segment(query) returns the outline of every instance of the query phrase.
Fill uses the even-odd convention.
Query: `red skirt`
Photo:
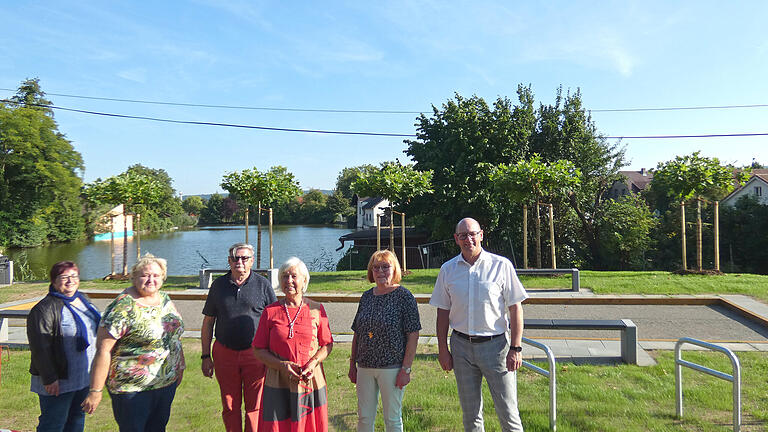
[[[310,381],[303,381],[281,374],[275,369],[267,368],[263,387],[262,404],[259,426],[259,431],[285,432],[328,432],[328,420],[326,382],[322,365],[318,365]]]

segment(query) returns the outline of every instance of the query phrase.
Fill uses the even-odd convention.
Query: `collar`
[[[484,252],[486,251],[481,247],[481,251],[475,263],[476,264],[482,261],[488,255]],[[468,266],[472,267],[472,264],[471,264],[465,260],[462,253],[459,253],[458,258],[458,262],[462,262]]]
[[[237,288],[238,289],[248,284],[254,272],[253,270],[252,270],[242,284],[243,285],[238,285],[232,278],[232,271],[230,270],[227,274],[227,279],[231,285]]]

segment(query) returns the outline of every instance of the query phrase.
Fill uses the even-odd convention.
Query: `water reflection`
[[[206,261],[213,267],[227,268],[226,253],[231,244],[245,240],[244,226],[225,227],[203,227],[192,230],[181,230],[167,233],[147,234],[141,236],[141,253],[149,253],[168,259],[168,275],[195,275]],[[341,257],[345,250],[335,251],[340,245],[338,238],[352,230],[325,226],[281,225],[273,227],[274,253],[274,265],[278,266],[289,257],[296,256],[305,261],[312,271],[330,270]],[[45,277],[52,264],[62,260],[72,260],[78,263],[83,280],[100,278],[110,273],[110,241],[99,242],[82,241],[43,247],[8,251],[10,258],[18,262],[21,254],[26,254],[26,261],[38,277]],[[262,230],[261,268],[269,266],[269,238],[267,230]],[[120,272],[122,268],[122,240],[116,240],[115,272]],[[128,239],[128,268],[136,259],[136,239]],[[257,241],[256,227],[249,227],[249,242],[256,247]]]

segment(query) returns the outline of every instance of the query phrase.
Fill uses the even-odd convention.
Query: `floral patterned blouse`
[[[161,291],[162,300],[158,306],[147,306],[139,303],[127,293],[120,294],[105,310],[100,325],[117,341],[112,351],[107,387],[111,393],[123,393],[144,391],[167,387],[176,381],[180,372],[186,367],[180,338],[184,331],[182,317],[167,294]]]

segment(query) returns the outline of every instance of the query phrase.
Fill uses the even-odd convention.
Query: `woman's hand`
[[[398,373],[396,377],[396,381],[395,384],[397,388],[402,389],[409,383],[411,378],[410,374],[406,373],[404,369],[401,368]]]
[[[45,389],[48,394],[54,396],[59,396],[59,380],[56,380],[50,384],[44,386]]]
[[[290,376],[300,379],[302,378],[302,371],[301,366],[296,363],[289,361],[280,361],[280,366],[278,370],[284,372]]]
[[[93,414],[93,413],[100,403],[102,399],[102,391],[91,391],[82,403],[81,406],[83,411],[88,414]]]
[[[357,378],[357,370],[356,363],[351,361],[350,364],[349,369],[348,376],[350,380],[353,384],[356,384]]]
[[[309,381],[312,377],[316,368],[320,363],[317,359],[313,357],[304,365],[301,371],[301,376],[304,381]]]

